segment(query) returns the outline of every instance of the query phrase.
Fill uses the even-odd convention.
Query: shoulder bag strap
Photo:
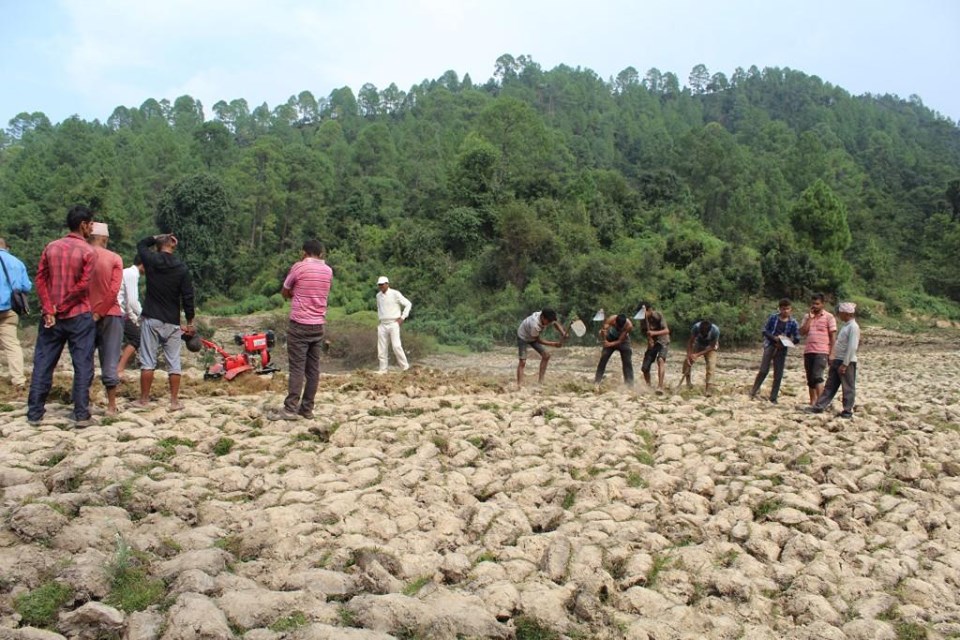
[[[4,260],[0,256],[0,266],[2,266],[3,271],[7,281],[11,289],[11,295],[14,290],[13,284],[6,267]]]

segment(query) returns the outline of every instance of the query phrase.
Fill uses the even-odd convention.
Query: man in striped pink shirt
[[[283,297],[292,300],[287,336],[288,365],[289,369],[288,390],[282,409],[268,414],[268,418],[276,420],[296,420],[313,417],[314,400],[318,386],[320,369],[320,355],[323,347],[328,297],[333,278],[332,270],[325,262],[325,248],[318,240],[312,239],[304,242],[302,249],[302,259],[293,265],[284,281],[281,293]]]
[[[810,311],[804,316],[799,332],[806,340],[804,352],[804,363],[811,406],[815,405],[824,389],[824,376],[828,362],[831,358],[837,333],[837,325],[835,317],[824,308],[824,294],[817,293],[812,296]]]

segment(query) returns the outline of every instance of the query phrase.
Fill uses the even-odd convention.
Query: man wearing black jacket
[[[172,412],[182,408],[178,398],[181,374],[180,353],[182,334],[192,335],[194,331],[193,322],[195,313],[193,284],[185,264],[173,254],[178,242],[173,233],[146,237],[137,244],[137,251],[145,270],[146,282],[146,291],[141,320],[141,343],[139,353],[141,368],[139,406],[147,406],[159,352],[162,347],[168,370]],[[181,307],[187,324],[181,326]]]

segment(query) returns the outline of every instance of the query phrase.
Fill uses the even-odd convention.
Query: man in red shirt
[[[93,214],[87,207],[77,205],[69,209],[66,220],[69,231],[67,235],[48,244],[41,255],[35,281],[37,294],[40,301],[42,318],[35,345],[34,364],[28,398],[28,422],[33,426],[39,425],[45,413],[45,404],[52,387],[53,374],[65,344],[70,350],[74,372],[72,392],[73,411],[71,417],[78,429],[90,425],[89,391],[93,376],[93,354],[96,329],[89,298],[89,286],[95,260],[94,249],[86,242],[93,225]]]
[[[314,400],[318,386],[320,369],[320,355],[323,345],[328,296],[332,283],[333,271],[324,261],[325,251],[323,244],[316,240],[306,240],[302,248],[302,260],[292,266],[282,286],[281,296],[291,300],[291,308],[287,336],[288,363],[289,369],[288,392],[282,408],[268,413],[267,417],[272,420],[296,420],[313,417]]]
[[[123,336],[123,317],[118,301],[118,295],[122,280],[123,265],[119,255],[107,249],[109,238],[109,229],[106,223],[94,222],[90,238],[90,244],[95,250],[95,262],[90,284],[90,301],[96,328],[95,346],[98,352],[101,370],[101,379],[106,390],[108,403],[106,415],[116,415],[117,411],[116,399],[119,382],[118,367]]]

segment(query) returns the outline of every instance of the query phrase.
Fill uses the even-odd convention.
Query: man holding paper
[[[756,398],[763,383],[768,373],[772,361],[774,368],[774,378],[770,397],[770,401],[776,405],[783,376],[788,348],[793,347],[799,340],[799,325],[791,316],[792,306],[790,299],[784,298],[779,301],[778,312],[770,315],[765,324],[762,332],[764,340],[762,361],[752,389],[750,395],[751,399]]]

